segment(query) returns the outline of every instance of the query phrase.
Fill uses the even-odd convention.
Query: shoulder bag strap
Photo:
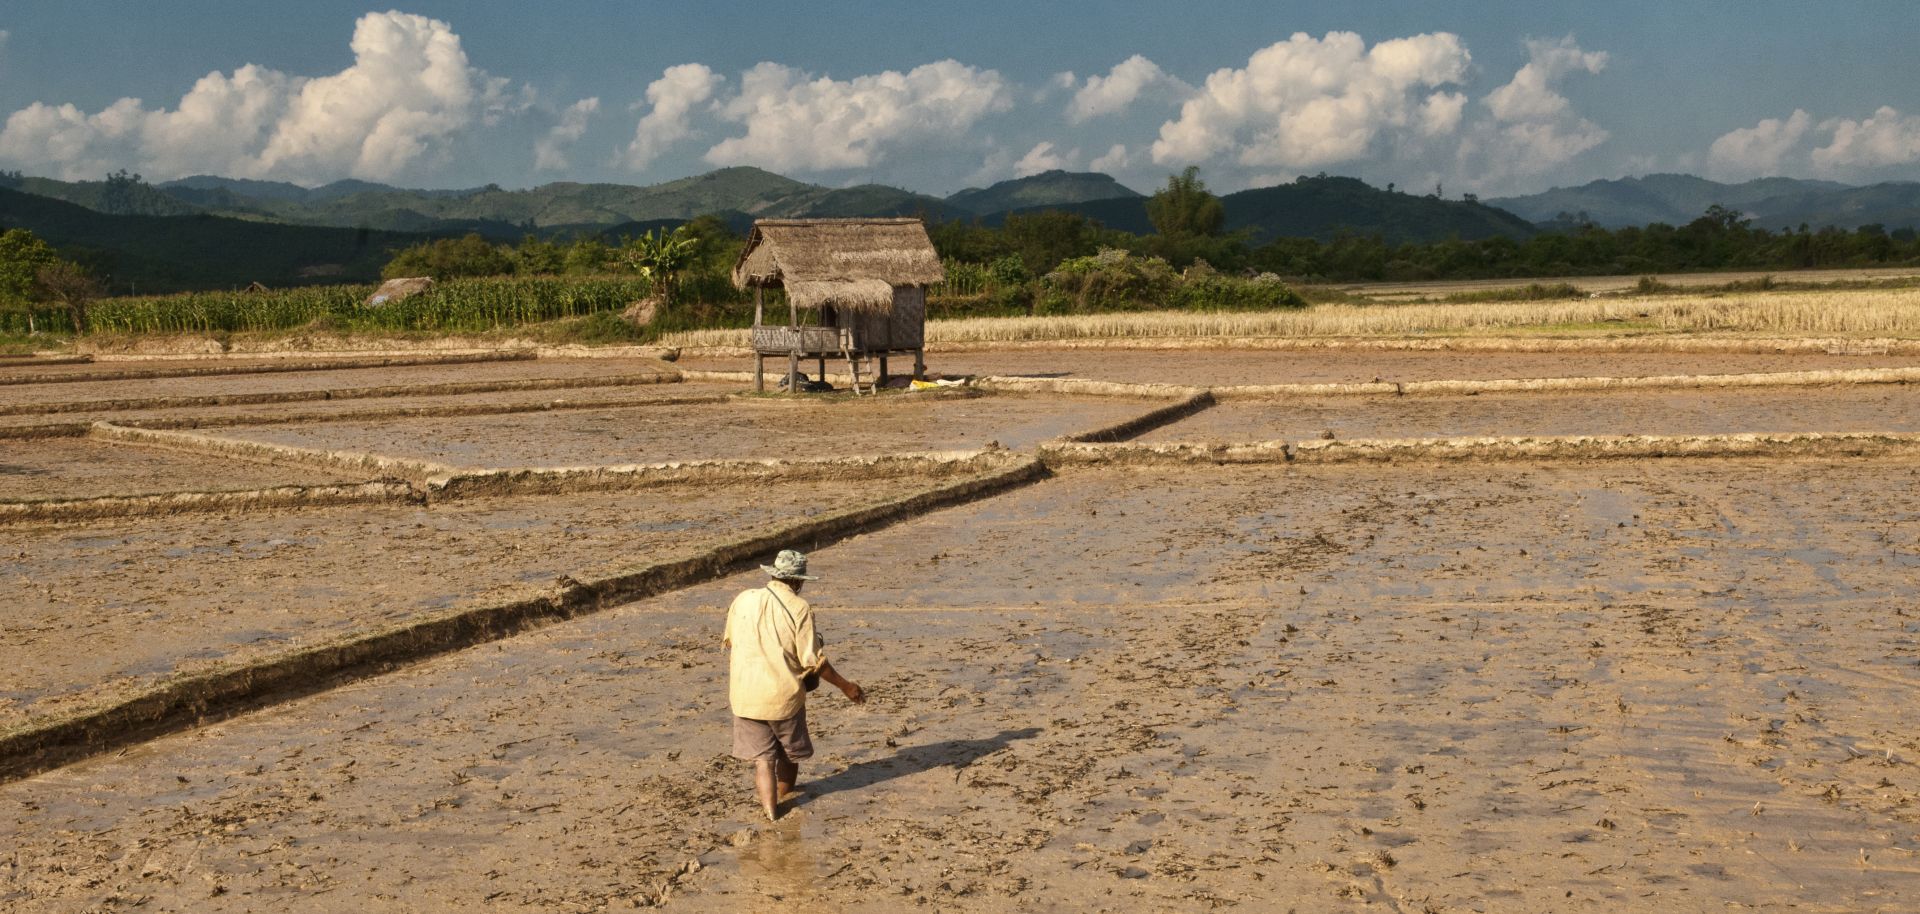
[[[785,603],[771,587],[766,587],[765,589],[775,600],[781,607],[788,617],[797,638],[798,634],[797,618],[792,613]]]

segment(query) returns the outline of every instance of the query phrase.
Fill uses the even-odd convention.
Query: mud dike
[[[3,405],[28,421],[8,427],[0,525],[22,544],[14,575],[48,611],[24,620],[20,675],[45,677],[0,706],[0,770],[11,780],[300,697],[413,712],[382,683],[489,665],[490,643],[530,664],[584,663],[642,626],[646,654],[672,688],[712,689],[689,679],[709,606],[753,576],[753,566],[779,547],[824,550],[838,580],[874,582],[829,603],[939,669],[997,663],[986,681],[1101,691],[1126,668],[1165,680],[1175,691],[1142,700],[1161,736],[1121,733],[1140,760],[1184,726],[1233,731],[1210,707],[1254,707],[1308,675],[1332,684],[1347,677],[1289,646],[1312,638],[1335,651],[1343,625],[1385,602],[1396,626],[1457,636],[1455,618],[1507,632],[1528,617],[1528,597],[1460,589],[1449,566],[1377,572],[1347,593],[1314,577],[1388,541],[1395,565],[1422,551],[1488,549],[1591,566],[1580,548],[1500,539],[1392,539],[1385,519],[1402,498],[1467,513],[1508,502],[1516,485],[1584,537],[1663,534],[1652,513],[1672,510],[1673,492],[1780,474],[1848,479],[1849,493],[1915,474],[1920,435],[1911,386],[1920,368],[1532,379],[1426,379],[1358,384],[1134,384],[1089,379],[982,376],[967,390],[832,401],[734,397],[732,373],[609,363],[579,377],[544,376],[539,358],[468,364],[534,369],[518,377],[276,390],[156,391],[145,397],[85,397],[85,387],[129,380],[25,381],[12,389],[76,385],[70,396]],[[1124,785],[1158,762],[1106,771],[1106,754],[1007,719],[976,751],[1026,759],[1018,741],[1036,738]],[[971,627],[984,609],[1006,624],[1054,633],[1055,647],[988,647]],[[1109,670],[1125,654],[1058,607],[1115,606],[1116,637],[1145,653]],[[700,867],[678,862],[628,898],[655,903],[701,885]],[[1639,600],[1653,632],[1681,605],[1638,582],[1598,604]],[[171,375],[186,385],[324,372],[392,371],[389,366]],[[89,657],[46,662],[61,617],[90,632]],[[1365,876],[1337,868],[1359,897],[1393,896],[1391,866],[1374,861]],[[752,849],[723,835],[691,838],[696,862]],[[1220,553],[1192,529],[1279,535]],[[1570,645],[1587,625],[1611,626],[1599,604],[1560,618]],[[1594,493],[1637,487],[1652,472],[1665,481],[1629,507]],[[1041,768],[1011,782],[1071,794],[1078,788]],[[939,580],[948,600],[928,607],[906,577]],[[726,819],[725,807],[663,796],[706,822]],[[545,689],[541,673],[488,682],[511,693]],[[967,656],[943,660],[919,626],[932,626]],[[1068,643],[1094,666],[1052,666],[1044,657]],[[1101,869],[1157,873],[1152,850]],[[950,686],[917,700],[951,710],[969,706]],[[1254,654],[1227,663],[1194,652],[1238,643]],[[1260,620],[1278,611],[1307,630],[1293,635]],[[1134,572],[1142,555],[1169,563],[1164,576]],[[590,400],[552,400],[540,390],[592,390]],[[1543,583],[1548,592],[1583,593],[1572,576]],[[990,793],[998,780],[969,772],[959,782]],[[1727,530],[1748,527],[1747,508],[1725,511]],[[541,644],[567,644],[575,662],[544,655]],[[1424,589],[1394,590],[1398,574],[1428,581]],[[1392,653],[1355,635],[1353,651]],[[1025,590],[967,582],[1025,580]],[[1725,576],[1675,572],[1677,583]],[[918,695],[911,679],[882,690]],[[1506,426],[1516,434],[1449,434]],[[1652,433],[1603,434],[1624,424]]]

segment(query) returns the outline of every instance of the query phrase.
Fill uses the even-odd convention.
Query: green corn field
[[[948,258],[943,261],[945,280],[940,291],[943,294],[955,296],[972,296],[986,293],[994,283],[985,265]]]
[[[261,292],[200,292],[158,297],[128,297],[97,300],[88,309],[89,332],[120,334],[240,332],[286,330],[319,324],[340,332],[363,330],[479,331],[618,310],[650,293],[644,279],[615,277],[534,277],[448,281],[423,294],[376,306],[363,305],[375,286],[320,286]],[[71,333],[72,327],[65,312],[47,308],[31,314],[36,330]],[[17,311],[0,315],[0,332],[22,333],[28,329],[28,313]]]

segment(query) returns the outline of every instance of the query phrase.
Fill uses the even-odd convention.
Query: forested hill
[[[1036,206],[1053,206],[1100,200],[1143,199],[1143,195],[1102,173],[1073,173],[1057,169],[1029,176],[1000,182],[985,188],[969,188],[946,197],[946,204],[962,211],[983,215]]]
[[[25,228],[91,269],[114,293],[157,292],[244,286],[256,280],[272,287],[319,282],[373,281],[393,252],[422,241],[425,236],[360,229],[300,226],[233,219],[203,214],[182,216],[110,215],[51,198],[0,188],[0,229]]]
[[[1242,191],[1223,196],[1229,230],[1252,229],[1256,238],[1307,237],[1328,240],[1343,234],[1380,237],[1388,243],[1427,242],[1458,238],[1469,241],[1501,236],[1522,239],[1535,233],[1534,225],[1512,213],[1468,199],[1459,201],[1379,189],[1353,178],[1324,176],[1298,179],[1294,183]]]
[[[1538,231],[1531,223],[1511,213],[1473,201],[1452,201],[1380,189],[1353,178],[1323,176],[1301,178],[1292,183],[1237,192],[1221,197],[1228,231],[1248,231],[1255,243],[1283,237],[1307,237],[1327,241],[1343,235],[1377,236],[1392,244],[1453,239],[1476,240],[1494,237],[1525,239]],[[1014,212],[1028,214],[1044,210],[1062,210],[1087,216],[1111,228],[1143,235],[1154,231],[1147,213],[1147,199],[1138,197],[1026,208]],[[1005,213],[985,218],[989,224],[1001,224]]]

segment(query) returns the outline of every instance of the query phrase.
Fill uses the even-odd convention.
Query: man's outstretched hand
[[[839,688],[848,699],[856,703],[865,703],[865,693],[858,683],[843,677],[835,670],[830,662],[822,661],[818,671],[823,680]]]

